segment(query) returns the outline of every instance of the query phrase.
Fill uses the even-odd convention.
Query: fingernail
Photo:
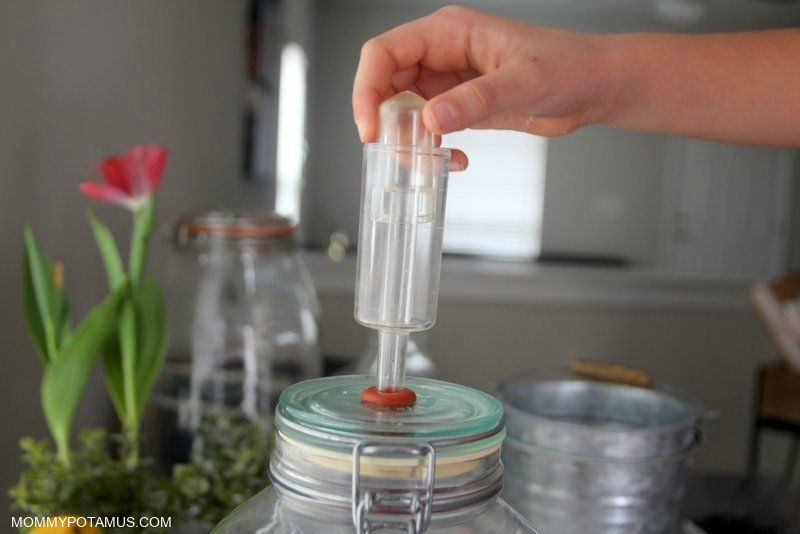
[[[456,158],[451,160],[450,165],[450,170],[455,172],[464,170],[466,168],[464,162],[460,158]]]
[[[441,131],[445,131],[450,129],[455,125],[457,118],[457,112],[454,106],[448,102],[442,101],[434,104],[433,107],[432,112],[438,126]]]

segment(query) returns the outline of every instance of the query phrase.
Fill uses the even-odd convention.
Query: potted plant
[[[221,434],[219,421],[208,432],[206,448],[193,454],[190,462],[173,466],[171,476],[160,476],[151,469],[151,462],[140,453],[142,423],[150,394],[161,369],[167,344],[167,321],[160,285],[146,271],[148,247],[156,225],[155,193],[161,182],[168,156],[166,148],[153,144],[133,147],[123,155],[109,157],[97,166],[105,182],[84,182],[79,189],[90,198],[124,207],[132,214],[132,234],[126,263],[109,228],[90,211],[86,214],[106,273],[109,294],[75,325],[71,318],[65,284],[65,266],[44,253],[30,228],[24,229],[24,308],[31,337],[42,364],[41,405],[52,440],[21,439],[25,468],[17,485],[10,491],[16,509],[23,514],[15,517],[20,529],[35,532],[74,532],[157,531],[187,529],[194,532],[218,521],[228,512],[267,484],[268,445],[258,431],[241,424],[229,424]],[[74,419],[92,372],[101,357],[106,388],[120,424],[116,433],[103,429],[84,429],[79,432],[78,447],[72,448]]]

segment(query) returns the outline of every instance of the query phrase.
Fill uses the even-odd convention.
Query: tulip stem
[[[62,464],[69,469],[71,466],[71,452],[69,447],[65,447],[57,443],[57,455]]]
[[[155,203],[152,197],[147,199],[141,208],[133,213],[133,232],[130,246],[129,263],[129,277],[133,286],[138,285],[146,263],[148,243],[155,225]]]
[[[136,372],[141,346],[137,338],[136,315],[133,300],[129,300],[123,309],[120,321],[120,335],[124,412],[131,445],[125,458],[126,466],[131,470],[135,469],[139,461],[139,425],[141,424],[139,410],[139,399],[137,399],[137,381]],[[155,203],[151,196],[133,214],[133,226],[128,263],[128,275],[132,287],[131,296],[141,280],[147,259],[147,249],[155,224]]]
[[[124,303],[120,314],[119,333],[123,394],[128,430],[132,434],[136,434],[138,422],[136,415],[136,366],[137,355],[140,348],[136,335],[136,321],[134,305],[130,298]]]
[[[139,453],[140,449],[139,442],[139,434],[137,430],[133,429],[129,429],[129,438],[130,442],[129,444],[130,448],[127,452],[125,460],[125,464],[128,470],[132,471],[136,469],[139,463]]]

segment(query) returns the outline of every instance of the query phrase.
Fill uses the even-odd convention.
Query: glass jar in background
[[[153,402],[150,435],[156,436],[153,454],[163,468],[188,460],[205,442],[204,433],[224,431],[234,425],[249,425],[262,430],[265,435],[270,431],[273,411],[284,388],[296,382],[322,375],[322,360],[319,345],[319,306],[311,277],[295,245],[294,229],[289,220],[270,213],[229,210],[213,210],[183,217],[176,222],[171,232],[172,252],[167,265],[165,290],[170,331],[170,346]]]

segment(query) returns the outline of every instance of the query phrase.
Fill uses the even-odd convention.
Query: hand
[[[533,26],[457,6],[449,6],[423,18],[410,22],[372,39],[363,46],[353,89],[353,112],[362,143],[376,140],[378,125],[378,107],[383,100],[407,88],[430,100],[423,111],[423,119],[429,130],[439,135],[467,128],[512,129],[545,136],[564,135],[584,125],[601,120],[610,110],[604,104],[614,92],[610,84],[604,81],[607,75],[604,40],[595,36]],[[457,160],[464,156],[460,153],[453,156]]]
[[[369,40],[363,47],[353,90],[353,112],[362,142],[376,140],[379,105],[384,99],[409,88],[429,100],[422,115],[428,129],[439,135],[467,128],[511,129],[547,136],[563,135],[589,124],[600,123],[643,131],[660,132],[718,141],[763,145],[800,147],[800,31],[796,28],[702,35],[648,34],[589,35],[525,24],[462,7],[450,6]],[[461,152],[454,152],[452,166],[464,168],[467,159]]]

